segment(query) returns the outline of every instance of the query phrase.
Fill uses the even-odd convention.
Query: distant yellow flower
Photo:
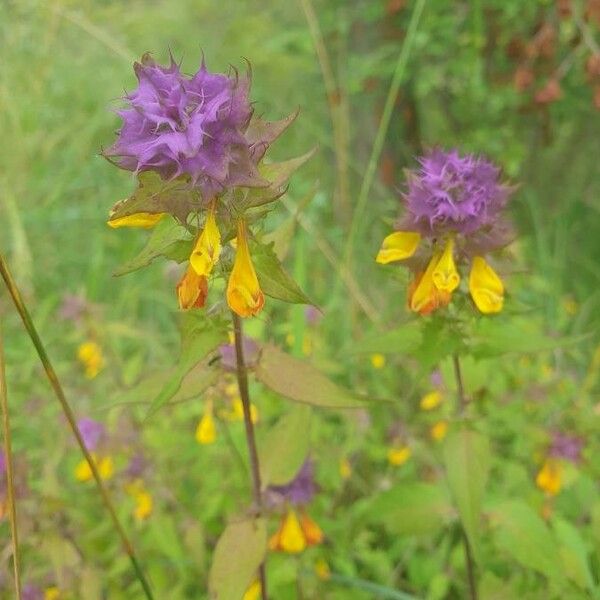
[[[569,316],[575,316],[579,310],[579,306],[575,299],[571,296],[566,296],[563,300],[562,304],[565,311]]]
[[[383,240],[382,245],[376,257],[376,262],[380,264],[386,264],[394,261],[403,260],[412,256],[415,252],[422,236],[418,232],[406,231],[398,231],[389,235]]]
[[[374,369],[381,369],[385,366],[386,362],[386,358],[384,354],[376,353],[371,355],[370,359],[372,365]]]
[[[247,589],[243,596],[242,600],[259,600],[261,595],[262,589],[260,581],[256,579],[250,585]]]
[[[219,416],[228,421],[235,422],[244,420],[243,405],[241,398],[239,396],[234,398],[231,403],[231,409],[219,412]],[[254,424],[258,422],[259,418],[258,408],[254,404],[250,404],[250,410],[251,420]]]
[[[347,457],[341,457],[339,464],[339,472],[342,479],[346,480],[350,478],[352,474],[352,466],[350,462]]]
[[[549,458],[544,463],[536,478],[536,486],[550,496],[555,496],[560,492],[562,485],[562,466],[557,460]]]
[[[213,411],[212,402],[208,402],[206,409],[198,424],[195,434],[196,441],[202,445],[206,445],[214,443],[216,439],[216,426]]]
[[[215,203],[213,202],[208,211],[204,227],[198,239],[190,256],[190,263],[197,275],[207,277],[210,275],[219,258],[221,251],[221,236],[215,218]]]
[[[283,517],[278,531],[273,535],[269,541],[269,547],[271,550],[284,552],[294,554],[302,552],[306,547],[322,543],[324,536],[322,531],[318,525],[303,511],[299,519],[295,510],[290,508]]]
[[[256,316],[262,309],[264,305],[264,297],[250,255],[245,221],[241,218],[238,223],[237,240],[237,248],[233,268],[230,275],[227,288],[227,301],[230,308],[237,314],[242,317]]]
[[[489,314],[498,313],[502,311],[504,300],[504,286],[499,276],[486,261],[482,256],[475,256],[472,261],[472,265],[469,278],[469,287],[472,298],[478,309],[484,314]]]
[[[93,341],[88,341],[81,344],[78,348],[77,355],[78,359],[85,369],[85,374],[88,379],[92,379],[96,377],[103,366],[104,362],[102,351],[99,345]]]
[[[388,451],[387,458],[388,456],[388,462],[393,466],[400,466],[406,463],[412,455],[412,451],[410,447],[406,446],[392,446]]]
[[[331,576],[331,572],[328,562],[323,558],[319,558],[315,563],[315,571],[317,575],[320,580],[325,581],[329,580]]]
[[[442,420],[434,424],[430,429],[430,435],[433,440],[438,441],[442,440],[446,435],[448,428],[448,422]]]
[[[428,411],[434,410],[436,408],[441,404],[443,400],[443,396],[441,392],[437,390],[430,392],[423,396],[420,402],[420,406],[421,410]]]
[[[111,228],[130,227],[151,228],[159,222],[165,215],[164,213],[155,213],[141,212],[130,215],[114,219],[110,219],[106,222]]]
[[[60,593],[58,587],[54,586],[50,586],[44,590],[44,600],[59,600],[60,598]]]
[[[114,471],[114,466],[113,459],[109,456],[98,458],[93,452],[91,455],[99,473],[101,479],[106,480],[112,478]],[[87,461],[88,460],[82,459],[75,468],[75,477],[77,481],[86,482],[93,479],[93,474],[90,466]]]

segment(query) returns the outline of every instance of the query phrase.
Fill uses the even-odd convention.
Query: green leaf
[[[146,418],[151,416],[162,406],[179,392],[184,379],[189,372],[210,353],[227,340],[227,326],[206,316],[204,312],[196,311],[190,311],[182,314],[181,322],[182,342],[180,357],[175,369],[152,402]]]
[[[525,568],[533,569],[558,582],[564,582],[563,567],[556,542],[542,519],[535,511],[522,501],[518,500],[503,502],[492,511],[492,522],[495,528],[495,541],[501,547]]]
[[[290,177],[317,152],[317,148],[313,148],[308,152],[298,157],[281,162],[262,164],[259,167],[259,172],[262,177],[271,183],[268,187],[249,189],[244,200],[246,208],[257,207],[264,205],[277,199],[284,194]]]
[[[273,426],[267,433],[259,446],[262,485],[265,487],[269,485],[282,485],[288,483],[298,472],[305,460],[310,446],[310,434],[311,410],[309,406],[301,405],[296,405]]]
[[[541,330],[542,325],[531,319],[517,318],[508,319],[500,318],[480,318],[475,321],[470,336],[470,351],[474,357],[487,358],[510,354],[536,353],[555,349],[579,343],[588,336],[581,336],[569,338],[561,337],[550,337]]]
[[[402,483],[378,495],[371,501],[367,501],[367,518],[368,522],[381,524],[391,533],[397,535],[420,535],[434,533],[442,529],[454,513],[447,494],[440,486],[417,482],[415,483]]]
[[[188,239],[189,235],[183,226],[173,219],[169,217],[165,217],[155,226],[145,246],[137,256],[120,267],[114,273],[115,276],[120,276],[134,271],[146,266],[159,256],[167,256],[170,258],[178,257],[183,254],[182,260],[186,259],[190,254],[192,240]]]
[[[564,565],[564,571],[568,578],[581,588],[590,590],[594,589],[594,581],[589,562],[585,543],[577,529],[567,521],[560,519],[553,520],[552,526],[560,545],[559,551]]]
[[[211,600],[236,600],[241,599],[254,577],[265,556],[267,547],[267,531],[264,519],[248,519],[230,523],[225,529],[218,542],[214,551],[213,560],[209,574],[209,591]]]
[[[444,447],[444,460],[449,488],[456,504],[460,518],[476,559],[480,560],[480,544],[481,512],[483,496],[490,468],[490,451],[488,439],[480,433],[461,426],[457,429],[450,432]]]
[[[319,407],[334,408],[358,408],[364,406],[364,402],[355,395],[336,384],[307,362],[295,358],[272,345],[265,345],[262,349],[260,360],[255,370],[256,378],[273,391],[291,400]]]
[[[250,245],[252,257],[262,291],[267,295],[271,297],[285,302],[299,304],[313,304],[310,300],[303,292],[283,267],[273,250],[273,245],[266,246],[253,240]]]
[[[192,210],[197,210],[203,206],[198,188],[191,185],[188,177],[183,176],[169,181],[163,180],[160,175],[152,171],[145,171],[137,174],[138,187],[130,197],[115,204],[110,213],[110,219],[115,219],[141,212],[156,213],[168,213],[177,218],[180,222],[185,223],[188,215]]]
[[[422,339],[422,335],[421,324],[416,321],[410,321],[395,329],[369,336],[357,343],[353,343],[349,351],[352,353],[370,353],[397,354],[411,354],[421,345]]]

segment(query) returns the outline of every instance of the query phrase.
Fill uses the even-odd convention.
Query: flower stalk
[[[124,550],[128,556],[138,579],[148,600],[154,600],[150,585],[143,572],[136,556],[133,546],[121,524],[108,490],[103,483],[97,465],[85,444],[76,422],[75,416],[67,400],[62,387],[19,291],[10,272],[4,257],[0,253],[0,274],[10,294],[27,332],[36,350],[52,388],[59,402],[75,438],[88,464],[102,499],[120,539]]]
[[[478,596],[475,575],[475,565],[470,544],[464,527],[462,533],[465,555],[470,600],[478,600]],[[453,354],[453,361],[454,371],[457,388],[458,410],[460,415],[464,416],[468,402],[465,393],[459,355]]]
[[[239,392],[242,402],[244,420],[251,470],[254,500],[258,513],[261,514],[263,509],[259,460],[251,411],[251,403],[249,394],[247,370],[244,357],[243,342],[243,329],[240,317],[232,311],[236,360],[236,372]],[[265,563],[263,562],[259,568],[259,578],[261,586],[261,594],[262,600],[268,600]]]
[[[3,426],[4,448],[6,467],[6,473],[9,513],[11,537],[13,554],[13,564],[16,600],[21,600],[20,554],[17,521],[17,513],[15,496],[13,460],[11,441],[10,419],[8,405],[8,398],[3,345],[2,334],[0,330],[0,401],[3,418]]]

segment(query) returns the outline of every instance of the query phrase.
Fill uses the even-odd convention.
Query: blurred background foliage
[[[134,385],[177,361],[179,335],[175,324],[177,267],[160,262],[125,278],[112,278],[114,269],[141,249],[146,233],[111,231],[105,223],[110,206],[133,191],[133,179],[98,156],[118,128],[118,96],[136,86],[131,63],[148,50],[164,63],[170,50],[188,72],[195,70],[203,52],[212,70],[252,67],[255,110],[274,120],[300,107],[300,117],[272,152],[283,159],[319,145],[319,154],[294,177],[288,194],[265,227],[283,247],[288,269],[323,312],[318,318],[299,307],[270,302],[265,315],[247,325],[251,335],[289,346],[297,356],[308,356],[338,381],[375,400],[369,411],[318,412],[310,433],[320,492],[311,513],[327,534],[327,544],[300,557],[270,557],[274,598],[401,598],[390,591],[399,588],[423,598],[464,598],[464,564],[453,516],[401,514],[401,497],[382,510],[380,491],[440,477],[440,451],[429,427],[450,417],[448,406],[436,414],[419,410],[419,397],[432,390],[427,377],[418,377],[408,335],[404,353],[372,340],[406,320],[404,274],[374,265],[374,256],[398,211],[404,170],[424,148],[437,145],[485,154],[497,161],[517,188],[511,208],[517,233],[504,275],[510,291],[504,356],[482,357],[466,363],[467,389],[494,449],[488,499],[520,498],[528,504],[496,513],[490,508],[480,579],[483,598],[598,598],[600,529],[597,453],[600,304],[600,183],[596,155],[600,129],[600,6],[597,0],[486,0],[425,2],[365,212],[358,220],[351,249],[347,235],[390,83],[415,3],[408,0],[321,0],[294,2],[242,0],[2,0],[0,26],[0,241],[77,413],[105,422],[114,439],[116,496],[160,598],[203,598],[211,549],[227,517],[248,502],[246,472],[237,464],[245,452],[242,425],[233,425],[212,445],[197,445],[193,433],[204,408],[202,400],[171,405],[144,423],[144,396]],[[72,475],[79,457],[6,293],[0,299],[20,487],[25,579],[43,588],[59,587],[61,598],[139,598],[139,593],[93,491]],[[534,482],[556,429],[585,441],[581,459],[566,469],[561,493],[549,498]],[[147,459],[145,484],[155,498],[152,516],[138,523],[118,475],[138,449]],[[524,524],[493,534],[494,516],[510,514],[513,523],[534,522],[540,548],[556,545],[557,564],[513,549],[533,535]],[[76,353],[86,340],[99,344],[103,365],[97,377],[87,378]],[[254,391],[262,422],[271,423],[287,406],[256,386]],[[551,350],[516,358],[524,339],[535,335],[578,342],[554,344]],[[394,466],[387,452],[400,439],[413,449],[409,462]],[[6,551],[0,580],[6,598],[12,598]],[[442,360],[443,392],[451,404],[453,391],[448,367]],[[560,577],[551,574],[567,552],[570,568]],[[401,524],[418,520],[420,535]],[[8,548],[6,517],[0,531]],[[367,587],[366,580],[382,586],[378,593]]]

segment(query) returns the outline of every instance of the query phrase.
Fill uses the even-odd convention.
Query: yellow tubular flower
[[[209,403],[204,414],[198,424],[195,434],[196,439],[199,444],[206,445],[214,443],[216,439],[216,427],[213,412],[212,403]]]
[[[562,472],[561,465],[556,460],[548,459],[543,465],[536,478],[536,486],[550,496],[555,496],[560,492],[562,485]]]
[[[221,236],[215,218],[215,203],[213,202],[210,207],[207,216],[204,228],[197,241],[190,257],[190,263],[197,275],[208,277],[219,258],[221,251]]]
[[[387,263],[405,259],[410,257],[415,253],[421,238],[419,232],[405,231],[398,231],[389,235],[383,240],[382,245],[376,257],[376,262],[382,264],[387,264]]]
[[[97,468],[101,479],[106,480],[110,479],[114,473],[114,464],[112,459],[110,456],[99,458],[92,452],[92,459]],[[86,482],[93,479],[93,474],[91,468],[88,463],[87,460],[83,459],[78,464],[75,469],[75,477],[77,481]]]
[[[460,277],[456,268],[453,255],[454,247],[454,239],[448,238],[445,248],[432,273],[433,282],[437,289],[445,292],[452,293],[458,286],[460,282]]]
[[[243,596],[242,600],[259,600],[261,595],[262,588],[259,580],[254,580],[251,584],[247,589]]]
[[[503,309],[504,295],[504,287],[500,278],[482,256],[477,256],[473,258],[469,281],[469,285],[470,293],[477,308],[484,314],[489,314],[498,313]]]
[[[421,276],[416,278],[414,284],[409,291],[409,306],[412,311],[417,312],[422,315],[427,315],[439,308],[447,305],[451,298],[451,293],[444,290],[438,289],[434,283],[433,274],[440,259],[440,255],[436,253],[431,259],[426,270]]]
[[[439,421],[432,426],[430,430],[430,434],[432,439],[436,441],[440,441],[446,436],[448,428],[448,421]]]
[[[134,518],[138,521],[143,521],[147,519],[151,514],[153,509],[153,501],[152,497],[148,491],[142,490],[135,494],[135,499]]]
[[[164,217],[165,213],[153,213],[141,212],[130,215],[114,219],[110,219],[106,222],[111,228],[130,227],[150,228],[155,225]]]
[[[395,466],[400,466],[408,461],[412,454],[410,447],[406,446],[394,446],[388,450],[388,461],[390,465]]]
[[[269,541],[269,547],[271,550],[280,551],[293,554],[301,553],[307,546],[307,541],[303,530],[295,511],[290,509],[283,518],[279,529]]]
[[[439,406],[443,400],[442,392],[436,390],[429,393],[422,397],[420,401],[420,406],[421,410],[428,411],[433,410]]]
[[[237,249],[234,264],[229,279],[227,289],[227,300],[230,307],[235,313],[242,317],[256,316],[264,306],[264,296],[260,288],[259,282],[250,256],[245,222],[241,219],[238,223],[237,242]]]
[[[208,292],[208,282],[206,276],[198,275],[192,266],[188,266],[187,270],[182,278],[179,282],[176,287],[179,305],[182,310],[188,310],[192,308],[201,308],[204,306]]]
[[[88,379],[92,379],[96,377],[100,371],[104,363],[101,347],[95,342],[89,341],[81,344],[78,348],[77,356],[79,360],[85,368],[85,374]]]
[[[323,532],[319,526],[314,520],[310,518],[306,512],[302,510],[300,523],[306,542],[307,546],[317,545],[322,543],[324,539],[324,535]]]

